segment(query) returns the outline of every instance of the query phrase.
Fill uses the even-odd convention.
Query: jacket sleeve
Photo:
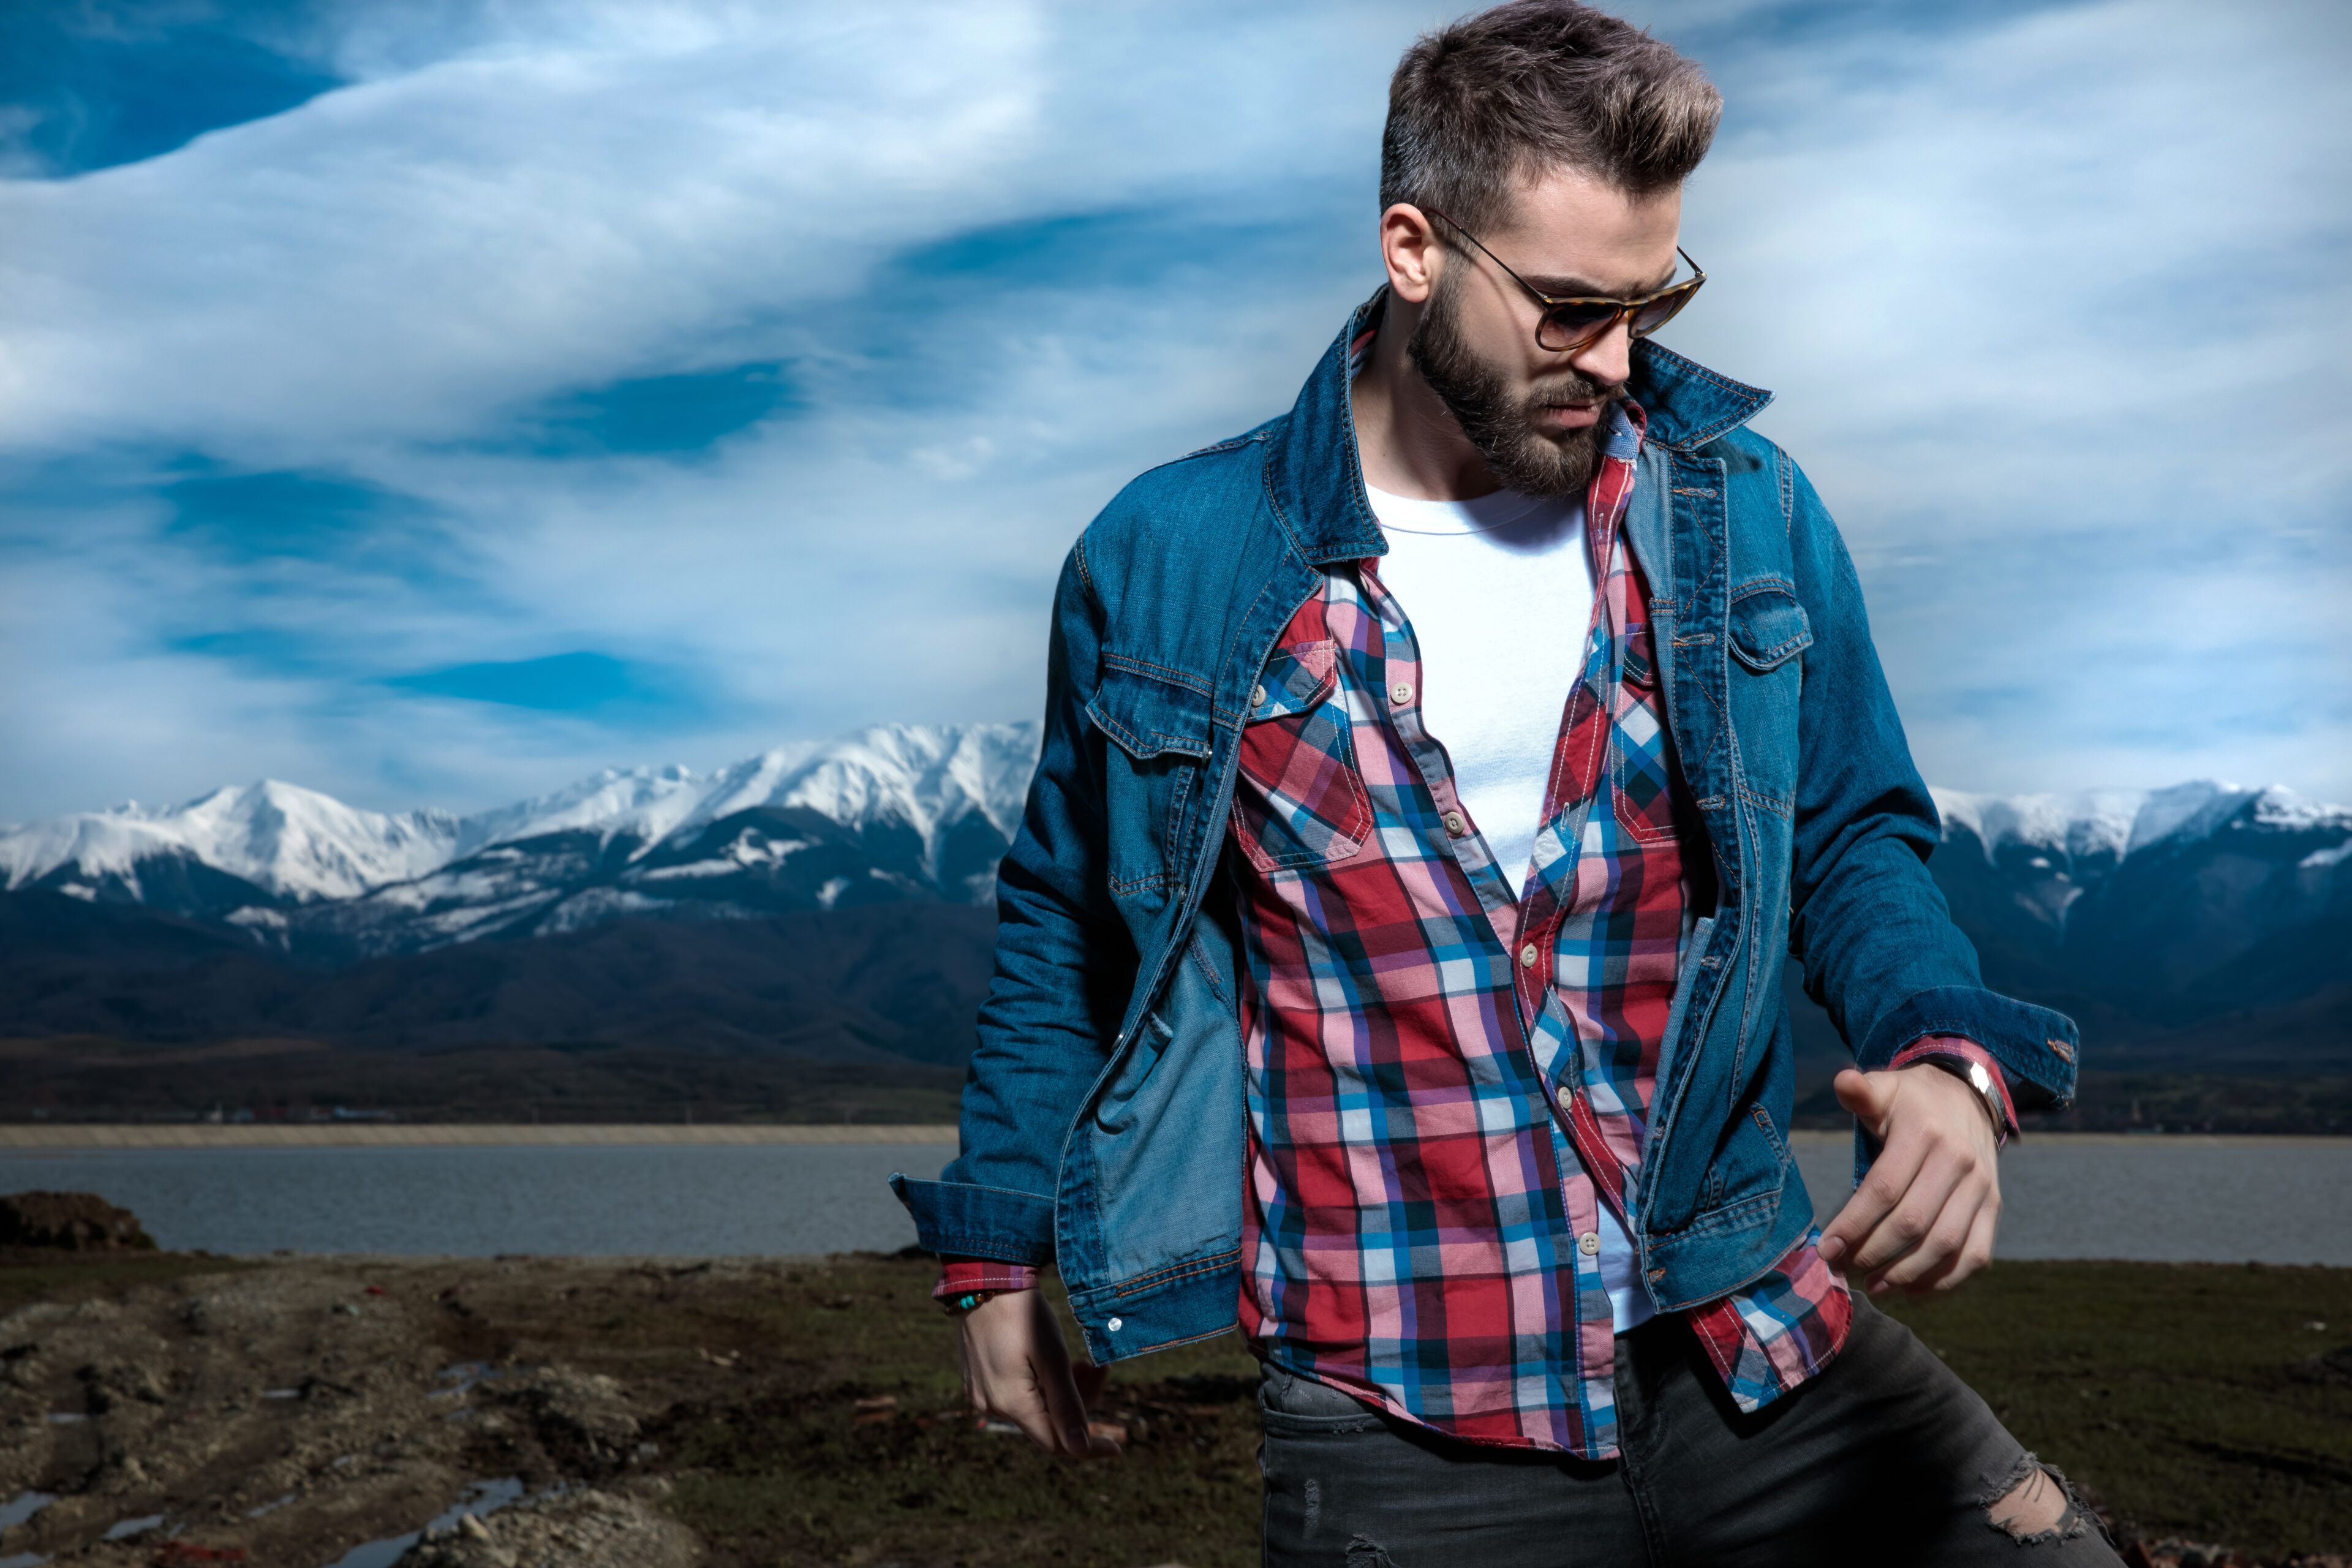
[[[1064,1138],[1108,1057],[1137,964],[1132,941],[1108,892],[1103,737],[1086,717],[1098,668],[1101,613],[1087,580],[1082,539],[1065,564],[1055,599],[1041,754],[1019,829],[999,868],[995,973],[980,1017],[962,1102],[960,1156],[933,1182],[893,1176],[892,1184],[915,1217],[922,1247],[934,1253],[1043,1266],[1054,1258],[1055,1191]]]
[[[1802,964],[1807,993],[1828,1010],[1863,1068],[1884,1068],[1903,1047],[1928,1036],[1959,1036],[1979,1043],[2000,1064],[2022,1109],[2065,1103],[2073,1097],[2079,1037],[2072,1019],[1985,989],[1971,942],[1956,927],[1927,863],[1940,839],[1939,815],[1916,767],[1873,645],[1858,578],[1839,533],[1809,482],[1790,466],[1790,545],[1797,584],[1815,639],[1804,656],[1800,728],[1801,756],[1790,884],[1790,944]]]

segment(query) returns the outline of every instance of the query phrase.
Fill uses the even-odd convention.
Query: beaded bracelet
[[[941,1306],[951,1316],[961,1317],[987,1300],[1005,1292],[994,1289],[962,1292],[941,1300]]]

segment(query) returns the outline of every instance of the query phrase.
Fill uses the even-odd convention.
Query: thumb
[[[1850,1067],[1838,1072],[1832,1086],[1838,1102],[1864,1124],[1874,1138],[1882,1133],[1884,1121],[1897,1086],[1892,1074],[1867,1074]]]

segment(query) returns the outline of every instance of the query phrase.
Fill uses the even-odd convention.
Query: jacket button
[[[1107,1321],[1106,1328],[1110,1332],[1116,1333],[1123,1328],[1123,1319],[1117,1317],[1112,1317]]]
[[[1519,961],[1523,968],[1531,968],[1537,963],[1539,954],[1536,945],[1531,942],[1523,946],[1519,954]]]
[[[1580,1252],[1588,1257],[1596,1256],[1601,1249],[1601,1239],[1596,1232],[1585,1232],[1578,1237],[1578,1245]]]
[[[1264,705],[1266,700],[1266,690],[1261,683],[1253,687],[1250,696],[1251,704],[1254,708]]]
[[[1444,826],[1450,836],[1457,837],[1462,837],[1465,831],[1466,820],[1459,811],[1449,811],[1444,814],[1442,819]]]
[[[1393,703],[1400,706],[1405,705],[1411,701],[1413,694],[1413,689],[1410,682],[1401,680],[1394,683],[1390,689],[1390,695]]]

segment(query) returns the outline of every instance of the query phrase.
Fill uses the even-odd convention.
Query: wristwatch
[[[1991,1120],[1998,1142],[2005,1141],[2007,1127],[2001,1097],[1986,1067],[1979,1061],[1938,1056],[1927,1058],[1934,1064],[1959,1077],[1977,1091]]]

